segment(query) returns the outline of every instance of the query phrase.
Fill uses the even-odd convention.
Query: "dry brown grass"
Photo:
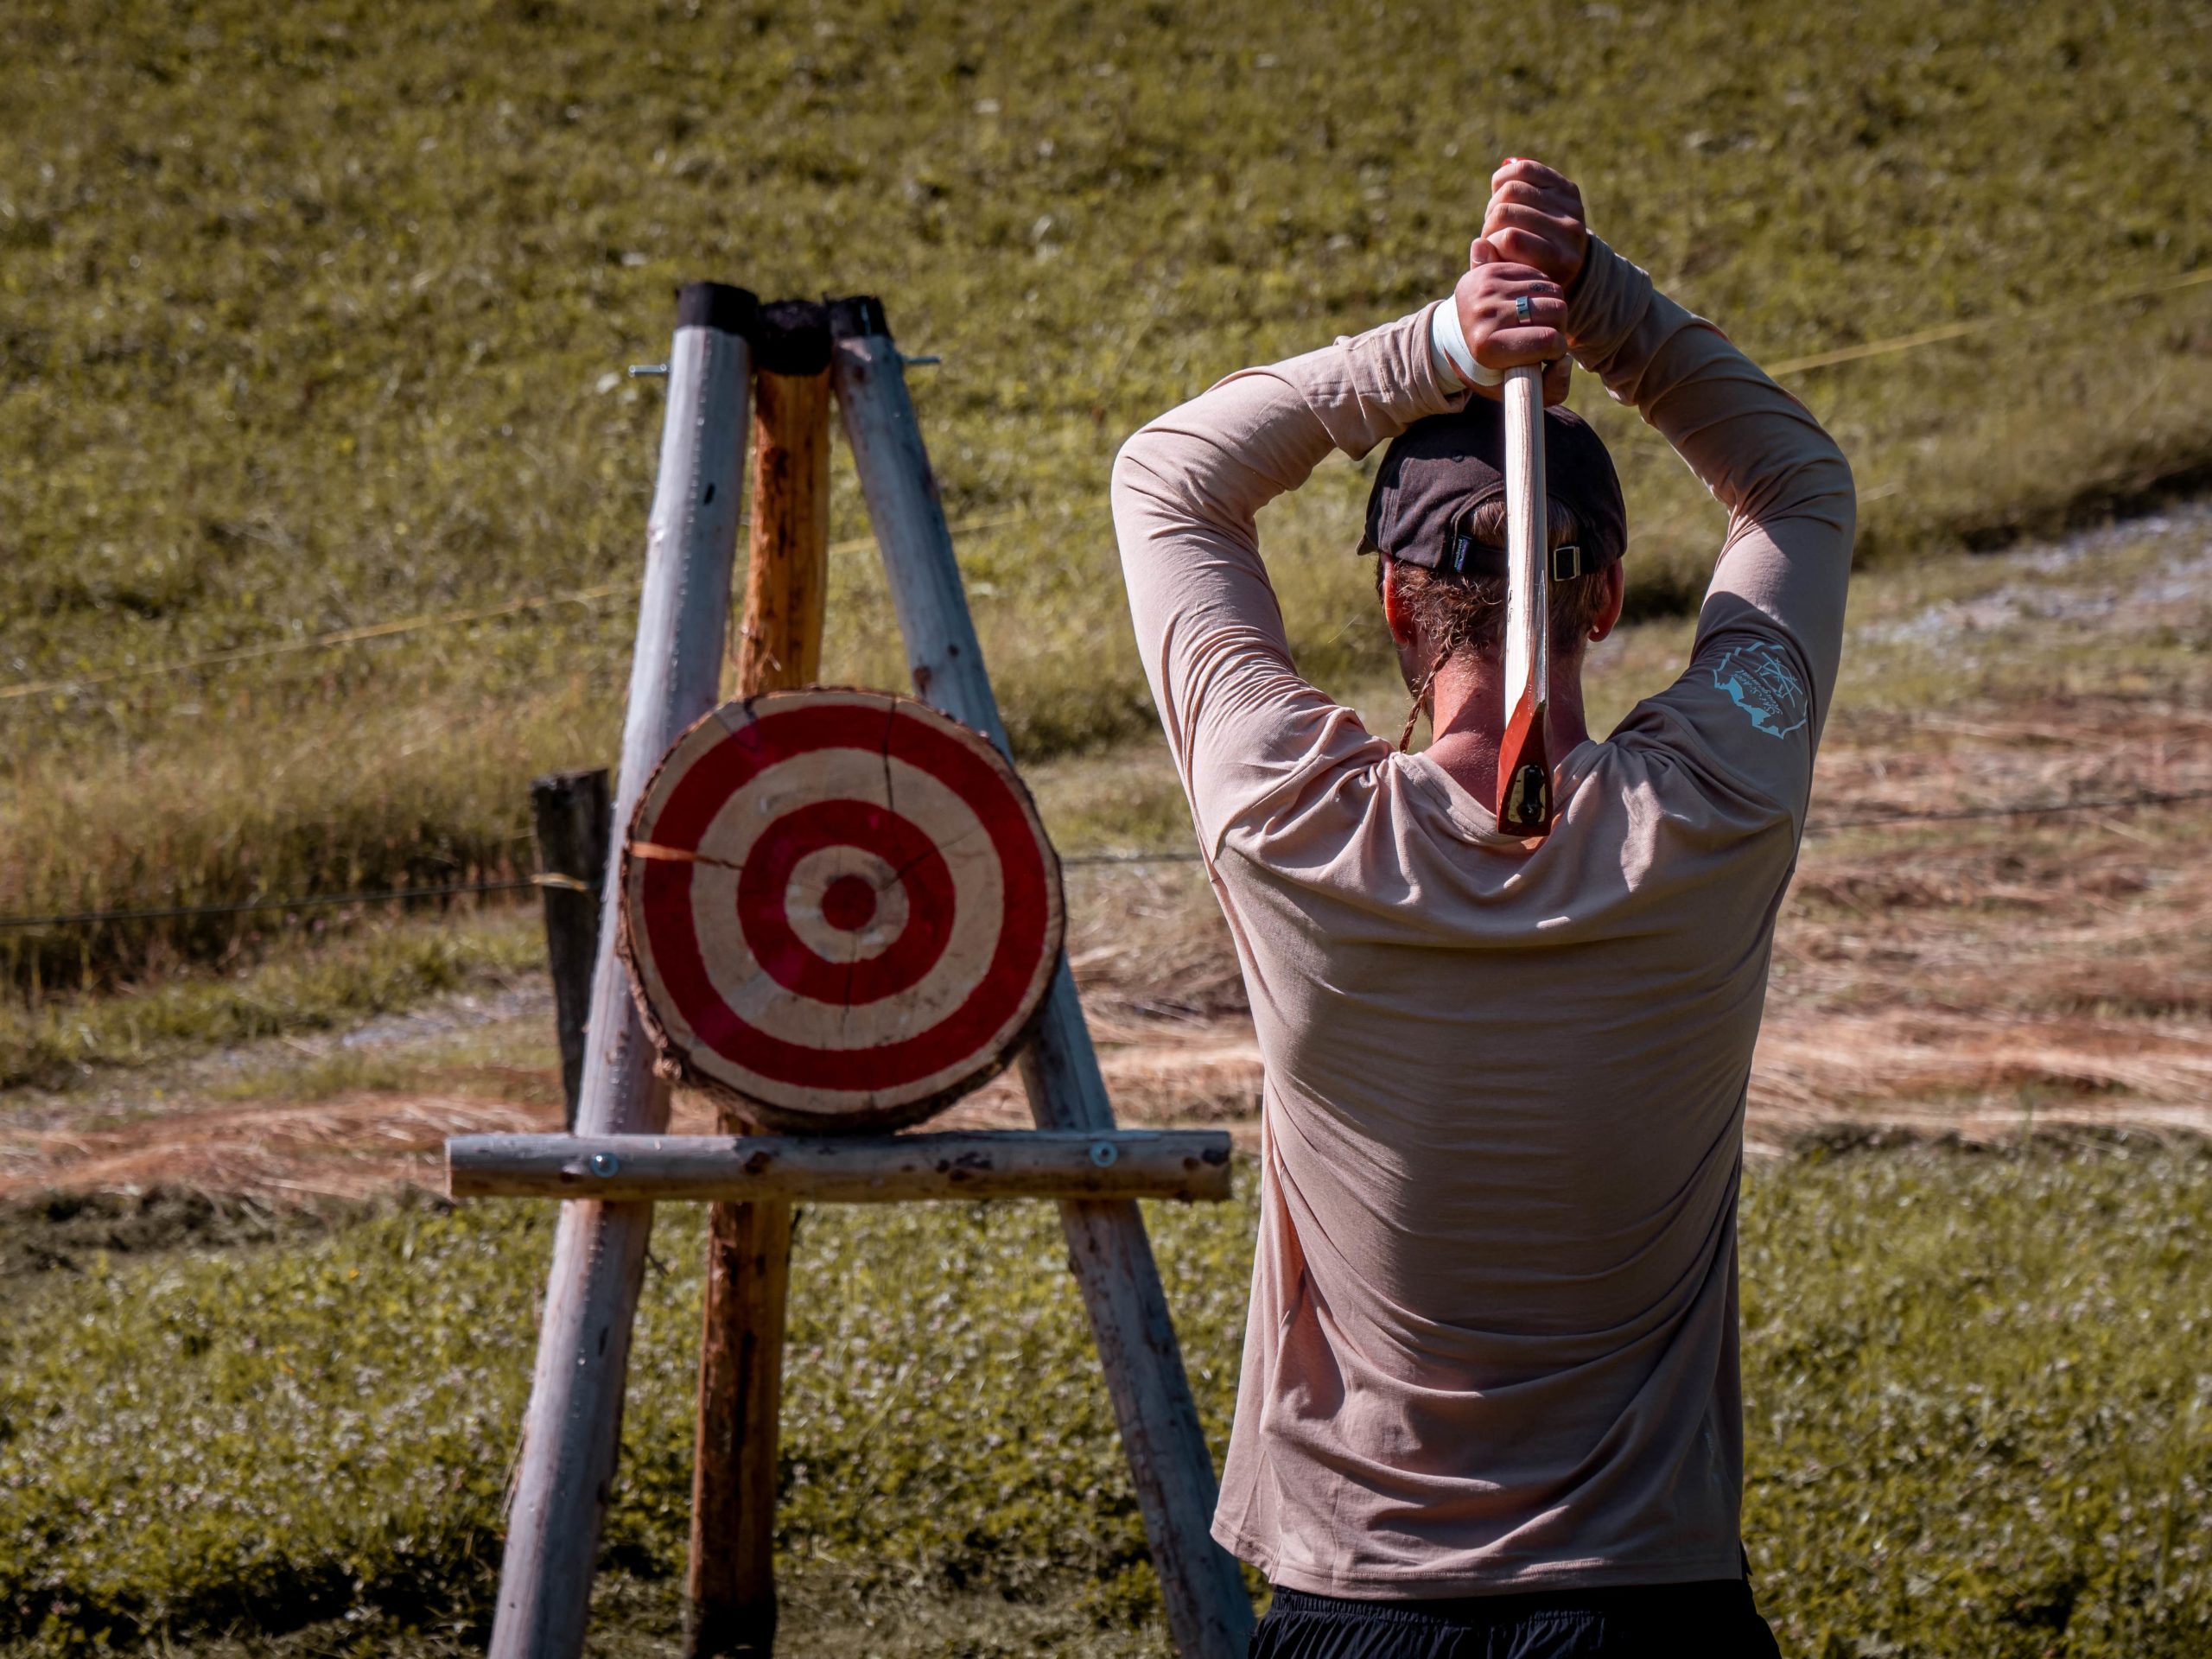
[[[1852,827],[1846,821],[2031,802],[2101,803],[2139,792],[2212,790],[2211,512],[2199,512],[2004,558],[1946,561],[1861,583],[1845,690],[1827,736],[1809,839],[1777,934],[1765,1027],[1751,1078],[1749,1135],[1758,1152],[1876,1133],[1986,1142],[2125,1128],[2212,1136],[2212,802]],[[391,1039],[365,1060],[335,1039],[273,1042],[248,1058],[167,1078],[173,1096],[131,1112],[116,1096],[1,1100],[0,1198],[48,1187],[127,1188],[180,1183],[283,1199],[438,1183],[436,1149],[446,1134],[557,1122],[547,1011],[534,1001],[486,1027]],[[1125,1122],[1225,1124],[1250,1138],[1261,1069],[1234,954],[1202,873],[1188,863],[1071,868],[1070,948],[1110,1090]],[[1187,820],[1165,758],[1150,747],[1033,767],[1032,781],[1064,847],[1187,846]],[[1671,621],[1635,629],[1599,670],[1594,704],[1610,716],[1673,671],[1687,634]],[[1018,1078],[1007,1075],[939,1120],[947,1125],[1017,1127],[1029,1120]],[[1356,698],[1377,719],[1395,702],[1387,687]],[[680,1102],[678,1128],[708,1129],[709,1114]]]
[[[557,1074],[488,1069],[448,1082],[448,1090],[355,1090],[324,1100],[275,1099],[218,1105],[198,1104],[103,1124],[64,1125],[16,1132],[0,1146],[0,1204],[54,1191],[143,1192],[159,1188],[256,1196],[280,1202],[361,1198],[397,1185],[442,1188],[442,1145],[451,1135],[559,1131],[563,1112],[543,1087]],[[678,1134],[714,1134],[715,1115],[703,1103],[684,1097],[678,1101],[672,1126]]]
[[[2194,804],[1850,831],[1810,842],[1777,943],[1774,976],[1752,1087],[1754,1137],[1767,1144],[1875,1124],[1982,1141],[2073,1128],[2142,1127],[2212,1134],[2212,809]],[[1821,792],[1830,815],[1950,810],[1981,799],[2082,800],[2212,787],[2212,722],[2198,713],[2113,699],[2085,699],[2026,708],[1891,717],[1852,732],[1824,757]]]

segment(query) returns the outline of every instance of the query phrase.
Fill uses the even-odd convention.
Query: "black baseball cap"
[[[1508,572],[1505,550],[1477,542],[1468,531],[1477,507],[1504,492],[1504,412],[1501,404],[1477,395],[1461,410],[1423,418],[1409,427],[1389,445],[1370,493],[1361,552],[1381,552],[1395,560],[1452,575],[1503,577]],[[1605,443],[1587,423],[1562,405],[1544,410],[1546,485],[1549,495],[1573,511],[1582,529],[1579,544],[1553,550],[1552,577],[1563,581],[1599,569],[1624,556],[1626,539],[1626,511],[1617,473]]]

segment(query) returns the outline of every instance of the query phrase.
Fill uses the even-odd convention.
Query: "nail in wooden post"
[[[652,1205],[588,1201],[563,1205],[514,1491],[490,1650],[491,1659],[577,1659],[582,1651],[596,1545],[615,1465],[629,1341],[652,1218]],[[724,651],[747,416],[755,297],[742,289],[698,283],[682,290],[671,351],[658,481],[650,521],[615,811],[625,823],[653,767],[683,729],[713,706]],[[652,1077],[651,1046],[632,1001],[625,969],[615,953],[620,867],[610,867],[605,884],[576,1126],[583,1135],[656,1132],[667,1122],[668,1089]]]
[[[549,774],[532,781],[531,794],[541,888],[562,1067],[565,1125],[575,1132],[599,931],[599,900],[604,889],[611,823],[608,771],[601,768]]]
[[[710,1212],[684,1646],[686,1659],[771,1654],[778,1620],[772,1567],[779,1409],[792,1209],[785,1199],[714,1205]],[[830,436],[829,330],[823,306],[790,301],[762,307],[756,342],[750,554],[735,689],[740,697],[804,686],[818,678],[827,578]],[[747,1126],[725,1112],[724,1131],[739,1134]]]
[[[1062,1224],[1097,1344],[1176,1643],[1187,1659],[1242,1659],[1254,1621],[1236,1561],[1209,1535],[1217,1484],[1141,1216],[1133,1199],[1064,1201]],[[888,578],[918,696],[1007,747],[902,367],[879,301],[861,297],[832,302],[832,380]],[[1112,1111],[1065,956],[1020,1066],[1039,1128],[1093,1130],[1112,1128]]]

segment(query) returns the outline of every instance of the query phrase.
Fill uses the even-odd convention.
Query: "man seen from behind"
[[[1730,343],[1587,231],[1577,187],[1536,162],[1503,165],[1467,271],[1450,299],[1303,356],[1234,375],[1131,437],[1116,464],[1112,496],[1135,627],[1214,887],[1239,951],[1264,1062],[1261,1217],[1241,1387],[1214,1534],[1276,1587],[1253,1651],[1281,1659],[1776,1653],[1750,1590],[1738,1529],[1743,1474],[1735,1234],[1744,1108],[1776,919],[1803,828],[1816,746],[1836,681],[1855,502],[1846,459],[1813,417]],[[1727,512],[1726,527],[1687,669],[1598,741],[1584,726],[1583,653],[1620,620],[1628,521],[1612,465],[1596,434],[1562,408],[1570,358],[1666,437]],[[1254,515],[1336,448],[1360,457],[1383,445],[1363,539],[1410,694],[1435,735],[1419,753],[1379,737],[1299,675],[1259,549]],[[1546,363],[1554,827],[1540,840],[1502,836],[1492,810],[1503,707],[1504,529],[1501,372]]]

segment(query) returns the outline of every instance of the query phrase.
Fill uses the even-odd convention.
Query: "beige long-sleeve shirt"
[[[1237,373],[1134,435],[1116,462],[1112,495],[1134,624],[1212,879],[1240,954],[1264,1062],[1262,1215],[1240,1389],[1215,1535],[1280,1585],[1376,1599],[1734,1577],[1742,1477],[1735,1225],[1746,1083],[1763,1006],[1774,919],[1796,860],[1818,737],[1835,680],[1855,506],[1847,464],[1820,425],[1710,326],[1656,292],[1646,275],[1593,239],[1567,329],[1575,358],[1666,436],[1727,510],[1729,524],[1687,671],[1555,767],[1556,828],[1535,847],[1497,835],[1492,812],[1424,755],[1401,755],[1298,674],[1258,548],[1254,514],[1337,448],[1357,456],[1454,401],[1433,366],[1427,311],[1281,364]]]

